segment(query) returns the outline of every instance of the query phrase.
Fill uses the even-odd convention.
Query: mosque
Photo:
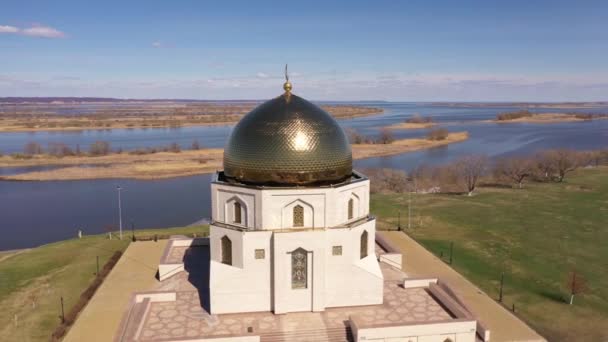
[[[387,241],[376,235],[376,218],[369,213],[370,179],[353,169],[351,147],[343,130],[329,114],[310,102],[292,93],[292,87],[287,78],[283,94],[262,104],[243,117],[233,130],[224,151],[224,169],[215,174],[211,183],[212,213],[209,236],[204,238],[172,237],[160,261],[158,272],[160,286],[157,291],[135,293],[116,337],[116,341],[355,341],[462,342],[489,341],[489,333],[448,286],[437,279],[409,278],[401,269],[403,255]]]

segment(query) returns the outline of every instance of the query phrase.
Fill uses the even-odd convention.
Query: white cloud
[[[64,38],[66,34],[54,28],[46,26],[34,26],[32,27],[21,30],[21,34],[28,36],[44,38]]]
[[[63,32],[51,27],[47,26],[38,25],[34,25],[28,28],[20,28],[12,26],[4,26],[0,25],[0,33],[15,34],[23,35],[32,37],[47,38],[63,38],[66,36]]]
[[[261,72],[259,72],[256,74],[257,78],[261,78],[264,79],[269,77],[269,75],[265,73]]]
[[[163,46],[163,45],[160,41],[156,41],[152,43],[152,47],[157,48],[159,48]]]
[[[0,25],[0,33],[17,33],[19,32],[19,28],[12,26],[6,26]]]

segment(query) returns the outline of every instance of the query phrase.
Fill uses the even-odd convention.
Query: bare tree
[[[552,179],[555,172],[555,165],[550,154],[546,150],[536,154],[534,158],[535,175],[538,180],[543,180],[547,181]]]
[[[432,130],[428,132],[427,137],[428,140],[434,140],[438,141],[439,140],[444,140],[449,136],[449,132],[447,129],[443,128],[438,128]]]
[[[371,178],[371,192],[376,193],[402,193],[407,191],[407,177],[404,171],[392,169],[385,168],[381,169],[374,169],[366,170],[366,174]]]
[[[177,153],[181,152],[181,148],[180,145],[175,142],[174,142],[170,144],[168,149],[170,152]]]
[[[24,153],[27,155],[33,155],[42,154],[42,149],[41,145],[35,142],[30,142],[26,144],[24,148]]]
[[[605,156],[606,151],[599,150],[595,150],[593,151],[589,151],[585,153],[586,160],[588,164],[592,166],[597,167],[603,164],[606,160],[606,154]]]
[[[522,188],[524,179],[530,176],[534,170],[534,166],[530,159],[526,158],[518,157],[512,158],[504,158],[498,161],[495,167],[495,172],[500,176],[505,177],[517,183],[520,189]]]
[[[380,129],[380,135],[378,139],[378,143],[383,144],[388,144],[392,143],[395,139],[393,133],[389,128],[384,127]]]
[[[461,180],[466,186],[468,196],[472,196],[480,178],[485,174],[487,165],[487,157],[480,155],[470,155],[461,158],[455,162],[455,170],[457,174]]]
[[[569,304],[571,305],[573,304],[574,296],[578,294],[583,293],[587,291],[587,287],[586,280],[582,275],[575,270],[574,270],[569,273],[566,284],[570,294]]]
[[[108,142],[104,141],[97,141],[90,145],[90,154],[94,156],[106,155],[109,154],[110,150],[110,145]]]
[[[558,182],[562,182],[564,179],[566,174],[578,168],[581,164],[581,160],[580,155],[576,152],[571,150],[561,149],[559,150],[550,150],[545,153],[547,153],[555,171],[557,172],[557,178]]]
[[[50,142],[48,145],[48,153],[51,155],[59,157],[74,155],[74,153],[70,147],[63,143],[54,142]]]
[[[347,129],[347,133],[349,140],[351,144],[361,144],[365,143],[366,139],[366,137],[354,129],[350,128],[351,129]]]

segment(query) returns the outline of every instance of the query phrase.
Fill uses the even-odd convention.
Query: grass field
[[[505,270],[504,303],[509,309],[515,303],[516,313],[550,341],[604,341],[608,340],[608,224],[608,168],[578,170],[562,183],[528,183],[524,189],[482,187],[475,196],[449,195],[413,195],[412,230],[408,233],[437,256],[442,254],[447,262],[451,243],[454,242],[453,267],[476,284],[491,296],[498,298],[500,273]],[[401,227],[407,227],[407,195],[373,195],[372,200],[372,212],[377,215],[380,230],[394,228],[398,220],[397,212],[401,209]],[[575,297],[572,307],[565,302],[569,296],[565,283],[569,272],[575,269],[587,279],[588,293]]]
[[[78,299],[81,293],[93,280],[96,270],[96,257],[99,256],[100,269],[115,251],[124,251],[129,244],[131,235],[130,231],[122,241],[117,239],[110,240],[104,235],[87,236],[80,239],[67,240],[35,248],[8,256],[0,261],[0,337],[0,341],[47,341],[60,320],[60,297],[63,296],[66,313]],[[205,226],[136,231],[136,236],[148,236],[156,234],[203,234],[208,230]]]

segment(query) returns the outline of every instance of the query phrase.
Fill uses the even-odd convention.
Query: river
[[[103,180],[28,182],[14,182],[0,181],[0,250],[27,248],[76,236],[79,228],[86,234],[100,233],[118,227],[117,184],[122,187],[123,228],[130,229],[132,223],[138,228],[181,226],[208,217],[210,212],[209,175],[194,176],[161,180]],[[506,155],[528,154],[546,148],[598,149],[608,147],[608,119],[585,122],[540,124],[515,123],[507,124],[482,123],[478,121],[495,118],[496,113],[521,109],[513,107],[482,106],[465,108],[415,103],[368,102],[359,104],[384,108],[384,114],[340,121],[342,127],[355,129],[364,135],[377,135],[381,127],[400,122],[417,112],[430,117],[451,131],[469,131],[470,140],[439,148],[394,156],[359,160],[354,163],[357,168],[387,167],[408,170],[423,163],[432,164],[443,163],[467,154],[484,154],[494,158]],[[231,131],[231,126],[214,127],[198,127],[75,131],[0,133],[0,150],[4,153],[21,152],[26,142],[35,141],[44,146],[51,142],[59,142],[84,149],[97,140],[109,141],[112,148],[133,149],[139,147],[160,146],[176,142],[186,148],[195,140],[205,147],[222,147]],[[557,112],[608,113],[607,107],[588,109],[537,109],[536,112]],[[427,130],[402,130],[393,132],[397,138],[424,136]],[[16,169],[0,168],[0,175],[21,171]]]

